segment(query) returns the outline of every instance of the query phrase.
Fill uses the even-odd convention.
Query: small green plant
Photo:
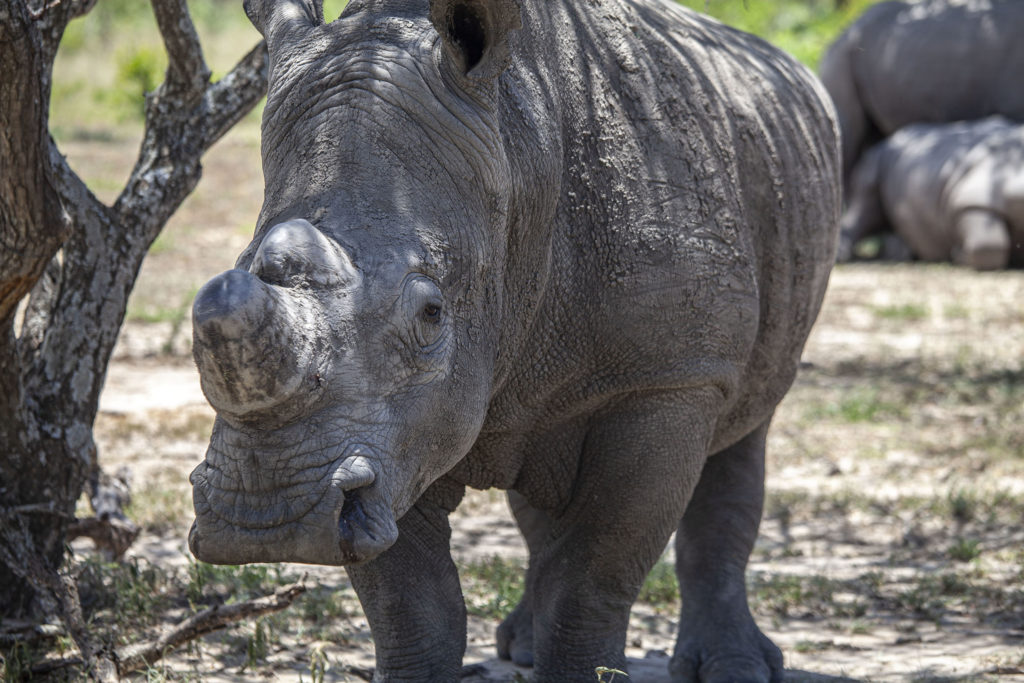
[[[342,595],[335,589],[324,587],[317,587],[307,591],[300,599],[298,603],[303,619],[314,624],[332,623],[340,619],[347,619],[349,614]]]
[[[785,574],[759,574],[752,575],[748,584],[751,606],[756,611],[765,612],[781,617],[789,616],[797,611],[826,617],[857,618],[863,617],[867,611],[868,603],[860,593],[856,582],[835,580],[819,575],[804,577]]]
[[[83,610],[87,620],[102,612],[106,615],[125,632],[153,624],[158,615],[172,600],[173,576],[166,571],[144,560],[134,558],[118,562],[106,562],[94,557],[88,557],[80,564],[78,581]]]
[[[247,640],[246,649],[246,660],[241,668],[241,672],[254,667],[260,662],[264,661],[269,653],[269,649],[271,636],[269,627],[264,619],[260,619],[255,622],[253,633]]]
[[[169,306],[155,304],[132,305],[127,312],[127,319],[134,322],[151,323],[168,323],[172,324],[166,338],[161,345],[161,353],[168,355],[174,352],[174,341],[179,335],[183,326],[189,319],[192,303],[198,290],[197,286],[186,292],[177,305]]]
[[[872,632],[872,627],[870,623],[859,620],[855,620],[848,626],[848,632],[852,635],[865,635]]]
[[[949,492],[948,503],[950,513],[954,520],[962,524],[970,522],[976,518],[980,502],[978,496],[973,492],[966,489],[957,489],[959,490]]]
[[[16,642],[10,649],[0,655],[0,672],[3,683],[11,683],[29,679],[31,675],[31,669],[36,657],[32,649],[24,642]]]
[[[919,577],[914,585],[908,589],[897,594],[895,599],[901,608],[909,609],[928,619],[939,620],[950,608],[953,601],[971,597],[972,586],[965,576],[955,573],[947,572],[939,574],[929,574]]]
[[[954,303],[952,304],[948,304],[943,307],[943,313],[944,317],[954,319],[965,319],[969,317],[969,309],[961,303]]]
[[[877,388],[871,387],[858,387],[843,395],[838,401],[815,406],[810,409],[809,414],[810,419],[837,419],[847,423],[875,422],[884,417],[901,417],[906,414],[906,409],[903,405],[884,399]]]
[[[154,91],[162,81],[166,65],[166,56],[162,50],[148,45],[133,46],[117,56],[117,69],[116,82],[121,95],[126,101],[137,103],[136,113],[140,116],[144,114],[145,95]]]
[[[310,653],[309,669],[312,683],[324,683],[326,673],[330,668],[330,663],[326,654],[322,643],[318,643],[311,648]]]
[[[958,538],[950,547],[948,551],[949,556],[954,560],[960,562],[968,562],[975,559],[980,556],[979,541],[972,539]]]
[[[646,578],[638,596],[638,601],[657,606],[675,605],[679,600],[679,594],[678,585],[673,565],[665,561],[659,561],[652,569]]]
[[[498,556],[494,556],[488,559],[475,561],[460,567],[460,575],[467,580],[467,611],[472,615],[490,618],[504,618],[522,598],[524,588],[523,581],[523,569],[519,562]]]
[[[210,601],[211,598],[228,601],[241,600],[269,593],[288,582],[280,565],[271,564],[249,565],[215,565],[191,560],[188,568],[189,582],[186,588],[186,594],[189,601],[194,604]]]
[[[876,316],[883,319],[906,321],[915,321],[922,320],[928,317],[930,311],[926,305],[909,303],[905,304],[881,306],[873,307],[873,311]]]
[[[832,0],[806,0],[802,2],[771,3],[736,0],[679,0],[681,4],[711,15],[726,23],[758,35],[787,51],[812,68],[816,67],[824,51],[844,27],[868,7],[879,0],[849,0],[838,5]]]
[[[187,519],[192,511],[191,499],[178,490],[165,485],[152,483],[132,493],[132,499],[125,511],[127,516],[141,527],[151,532],[160,533],[170,530]]]
[[[795,651],[804,654],[819,652],[832,648],[835,644],[831,641],[821,641],[799,640],[794,647]]]
[[[598,683],[610,683],[614,680],[616,675],[621,675],[628,678],[629,677],[627,673],[621,670],[600,666],[595,668]],[[606,680],[606,675],[610,676]]]

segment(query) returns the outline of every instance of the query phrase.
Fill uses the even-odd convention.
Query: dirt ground
[[[1024,680],[1024,272],[980,274],[947,266],[862,264],[837,267],[794,388],[779,409],[769,437],[768,495],[761,535],[749,568],[750,605],[760,625],[785,653],[788,681]],[[189,508],[187,475],[202,458],[212,419],[189,356],[188,301],[199,284],[230,265],[250,235],[263,185],[253,136],[239,135],[222,143],[207,159],[205,180],[165,233],[145,264],[102,399],[96,433],[105,469],[131,468],[136,513],[146,529],[130,553],[162,566],[186,567]],[[268,653],[256,666],[247,666],[236,642],[253,628],[245,625],[171,656],[147,675],[148,679],[241,680],[360,680],[350,669],[373,666],[372,646],[365,621],[342,570],[285,565],[281,571],[336,590],[340,606],[333,626],[321,630],[281,620]],[[521,562],[526,553],[498,491],[472,492],[455,516],[453,549],[460,566],[499,557]],[[632,681],[664,682],[679,605],[670,599],[636,606],[628,640]],[[484,663],[466,681],[507,681],[530,675],[494,661],[494,617],[471,616],[467,663]],[[67,151],[86,177],[109,175],[135,152],[130,143],[72,144]],[[465,579],[469,604],[489,601],[491,586]]]

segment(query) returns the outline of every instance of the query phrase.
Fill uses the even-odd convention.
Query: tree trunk
[[[55,609],[46,583],[32,577],[33,557],[54,574],[61,565],[66,534],[76,503],[98,462],[92,434],[99,396],[130,293],[145,254],[165,224],[200,179],[200,156],[258,102],[265,90],[267,61],[264,44],[258,45],[223,79],[213,85],[184,0],[152,0],[153,7],[170,61],[164,83],[147,98],[145,135],[135,168],[113,207],[102,204],[68,166],[47,131],[52,63],[67,22],[92,8],[93,0],[4,0],[0,8],[0,141],[0,447],[0,615],[11,616]],[[30,293],[20,330],[16,333],[15,314],[19,303]]]

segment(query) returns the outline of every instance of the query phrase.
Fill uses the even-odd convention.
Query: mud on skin
[[[231,270],[205,285],[194,304],[194,351],[205,393],[218,414],[206,460],[193,474],[196,517],[189,544],[198,559],[226,563],[284,560],[345,565],[371,625],[377,657],[376,680],[457,681],[465,645],[465,607],[449,547],[448,517],[468,487],[507,489],[531,552],[523,600],[500,630],[500,655],[533,664],[536,681],[593,681],[595,665],[625,669],[624,644],[630,604],[673,531],[678,531],[678,572],[686,605],[671,669],[676,680],[777,680],[782,674],[781,653],[759,631],[746,605],[743,574],[762,513],[765,435],[772,413],[793,380],[803,344],[820,305],[835,249],[840,186],[837,131],[819,83],[805,69],[763,42],[665,1],[352,0],[339,20],[326,25],[314,0],[249,0],[245,10],[268,41],[272,70],[262,129],[265,197],[253,241]]]

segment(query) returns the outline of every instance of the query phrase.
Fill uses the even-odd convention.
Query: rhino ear
[[[267,40],[268,46],[272,51],[283,43],[301,36],[315,26],[323,23],[323,0],[244,0],[243,6],[248,17],[253,24]]]
[[[430,0],[430,20],[442,39],[445,54],[457,72],[474,80],[491,80],[497,78],[509,63],[509,35],[511,31],[521,28],[520,0]]]

